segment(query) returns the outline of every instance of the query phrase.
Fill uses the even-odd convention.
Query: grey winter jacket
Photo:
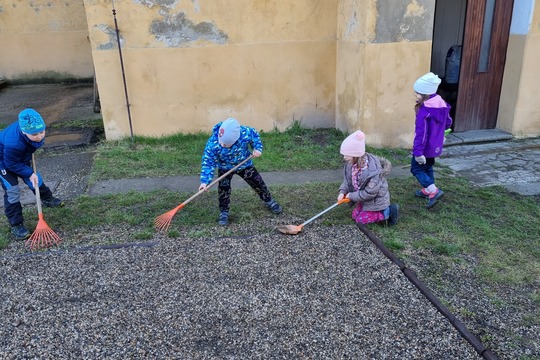
[[[345,194],[349,193],[350,200],[354,203],[362,202],[364,211],[381,211],[387,208],[390,204],[390,195],[387,181],[385,176],[389,174],[391,170],[391,163],[387,160],[368,153],[366,153],[368,157],[368,167],[366,170],[359,172],[358,180],[359,190],[355,191],[353,186],[352,177],[352,164],[347,162],[344,167],[344,176],[343,181],[339,189],[340,193]]]

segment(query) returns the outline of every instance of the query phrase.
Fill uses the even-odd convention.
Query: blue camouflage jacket
[[[18,121],[13,123],[0,132],[0,169],[6,169],[16,174],[22,178],[29,178],[33,172],[31,165],[32,154],[39,148],[44,145],[44,139],[39,142],[32,141],[21,132]]]
[[[219,144],[218,137],[218,133],[221,125],[221,121],[213,127],[211,136],[207,141],[202,158],[200,179],[201,183],[209,184],[212,180],[214,176],[214,171],[216,167],[222,170],[229,170],[250,156],[253,150],[257,150],[262,152],[263,148],[259,133],[253,128],[245,126],[241,126],[240,135],[239,139],[229,148],[223,147]],[[251,159],[239,168],[240,170],[254,165]]]

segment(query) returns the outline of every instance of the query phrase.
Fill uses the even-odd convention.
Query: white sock
[[[429,193],[435,193],[437,190],[437,186],[436,188],[435,184],[433,184],[429,185],[426,189]]]

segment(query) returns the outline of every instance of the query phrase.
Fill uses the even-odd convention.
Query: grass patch
[[[458,261],[461,254],[472,254],[480,259],[477,269],[479,275],[490,281],[518,284],[530,283],[540,276],[540,248],[538,239],[540,212],[534,198],[512,194],[499,187],[478,188],[462,179],[448,176],[449,172],[442,168],[437,170],[439,183],[447,193],[441,204],[430,210],[425,209],[423,200],[411,196],[418,186],[414,177],[389,179],[393,201],[400,204],[401,220],[394,229],[370,224],[371,229],[381,237],[387,247],[404,258],[409,251],[429,251],[432,255]],[[162,138],[136,137],[133,145],[130,139],[99,144],[91,179],[96,180],[129,177],[176,175],[195,175],[199,173],[200,160],[208,135],[204,133],[178,134]],[[90,229],[101,225],[110,226],[121,225],[135,227],[136,239],[142,240],[151,238],[153,218],[170,209],[192,195],[167,192],[147,193],[131,192],[126,194],[100,197],[82,196],[65,208],[49,210],[52,223],[66,233],[82,229]],[[297,122],[284,132],[260,132],[265,148],[264,156],[257,159],[257,168],[261,171],[336,169],[343,165],[339,147],[346,134],[334,129],[304,129]],[[288,195],[277,198],[290,215],[305,220],[326,208],[336,200],[338,184],[312,184],[300,186],[276,186],[272,192]],[[216,198],[210,201],[197,201],[189,204],[173,222],[179,228],[189,229],[190,237],[207,236],[214,228],[218,211]],[[254,201],[251,190],[235,190],[231,211],[235,223],[248,224],[268,216],[266,209]],[[320,222],[324,225],[351,223],[349,206],[343,206],[323,216]],[[367,149],[400,165],[407,156],[406,150]],[[10,242],[7,230],[0,238],[0,247],[4,247]],[[25,216],[34,219],[35,210]],[[207,196],[216,197],[215,190]],[[173,229],[169,236],[177,236]],[[304,200],[309,193],[309,201]]]
[[[540,278],[540,246],[537,234],[540,227],[540,213],[537,203],[531,198],[514,195],[499,187],[480,189],[460,179],[446,178],[443,182],[446,196],[439,205],[430,210],[425,209],[423,200],[412,195],[417,186],[413,178],[393,178],[389,180],[393,201],[400,203],[401,211],[401,220],[394,228],[373,224],[368,227],[383,240],[386,246],[399,256],[406,257],[407,252],[414,251],[430,252],[434,257],[441,257],[441,261],[461,261],[461,254],[473,255],[478,258],[477,273],[488,282],[516,285],[530,284]],[[136,240],[149,240],[154,233],[153,219],[174,207],[193,194],[165,191],[145,192],[130,192],[126,194],[97,197],[82,196],[59,209],[46,209],[47,222],[69,239],[70,234],[88,231],[100,226],[120,226],[132,229]],[[216,189],[192,202],[178,213],[173,220],[168,236],[175,237],[182,232],[187,232],[190,237],[206,237],[217,232],[222,234],[245,235],[242,225],[248,225],[273,216],[261,203],[251,189],[234,189],[231,207],[231,221],[239,226],[231,228],[218,228],[216,221],[218,213]],[[272,191],[289,216],[298,219],[298,225],[334,203],[339,183],[311,183],[300,186],[270,186]],[[343,205],[325,214],[318,223],[324,226],[352,224],[350,205]],[[35,207],[25,207],[25,217],[30,229],[36,224]],[[9,233],[6,229],[0,236],[0,246],[5,247],[9,240]],[[276,229],[262,226],[257,231],[270,232]],[[2,228],[9,229],[6,220],[2,217]],[[305,200],[309,193],[309,203]],[[534,301],[539,301],[536,293]]]
[[[87,120],[79,119],[75,119],[73,120],[54,122],[48,125],[47,124],[47,129],[62,129],[67,128],[88,129],[102,129],[104,128],[102,119],[85,119]]]
[[[202,155],[208,135],[199,133],[197,134],[177,134],[162,138],[136,136],[133,145],[130,138],[116,141],[103,142],[98,145],[90,181],[97,181],[107,179],[158,176],[183,175],[198,175]]]
[[[438,183],[447,193],[441,204],[428,211],[423,200],[412,196],[418,185],[413,177],[389,179],[392,201],[400,204],[400,223],[394,228],[377,225],[369,226],[393,252],[404,258],[413,252],[428,253],[445,261],[462,262],[462,254],[478,258],[476,271],[484,279],[494,283],[529,284],[540,277],[540,249],[538,235],[540,231],[540,212],[536,198],[511,194],[502,187],[479,188],[462,179],[454,177],[448,169],[438,167],[437,171]],[[98,147],[91,179],[96,180],[120,178],[173,175],[198,175],[201,156],[209,134],[196,133],[192,134],[178,134],[161,138],[136,137],[133,145],[130,139],[101,143]],[[97,197],[81,196],[64,208],[47,210],[47,220],[66,235],[80,231],[89,231],[100,226],[124,226],[132,229],[136,240],[150,239],[153,233],[152,222],[155,217],[171,209],[192,195],[163,191],[146,193],[132,192],[126,194]],[[342,158],[339,152],[340,144],[347,134],[335,129],[306,129],[296,122],[285,131],[260,132],[266,150],[261,158],[256,159],[257,168],[262,172],[300,170],[337,169],[342,167]],[[269,186],[288,214],[302,222],[326,208],[336,201],[338,184],[311,183],[303,186]],[[217,228],[217,194],[214,188],[206,198],[191,203],[175,217],[169,236],[174,237],[184,231],[192,237],[203,237],[216,232],[226,234],[229,228]],[[250,189],[238,189],[234,191],[231,211],[233,224],[245,225],[255,223],[272,215],[262,206]],[[339,207],[319,219],[321,225],[352,224],[349,205]],[[372,153],[386,157],[399,166],[409,162],[406,150],[370,149]],[[0,247],[5,247],[10,242],[9,229],[0,234]],[[35,209],[29,207],[25,209],[26,219],[35,219]],[[276,230],[262,227],[261,232]],[[36,225],[28,220],[27,225],[32,228]]]
[[[199,132],[191,134],[176,134],[160,138],[136,136],[133,144],[130,137],[116,141],[102,142],[98,147],[90,182],[108,179],[165,176],[190,175],[198,175],[200,171],[201,160],[204,149],[210,133]],[[335,129],[305,129],[295,123],[284,132],[274,131],[260,133],[264,148],[262,157],[256,159],[256,168],[262,172],[336,169],[342,167],[342,157],[339,152],[340,146],[347,134]],[[401,149],[380,149],[367,147],[367,151],[386,157],[395,164],[404,164],[408,162],[408,151]]]
[[[441,203],[430,210],[425,209],[423,199],[415,198],[413,194],[417,186],[415,178],[390,178],[391,198],[401,204],[401,221],[395,228],[379,230],[381,236],[386,237],[385,232],[398,231],[395,239],[413,248],[427,250],[434,255],[458,259],[460,254],[472,254],[479,257],[478,274],[488,281],[512,284],[529,284],[540,277],[540,241],[537,234],[540,230],[540,210],[534,198],[513,194],[501,187],[479,188],[462,179],[447,177],[439,180],[439,185],[444,189],[446,194]]]

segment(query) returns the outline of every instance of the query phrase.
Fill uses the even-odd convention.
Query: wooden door
[[[484,129],[494,129],[496,126],[501,89],[513,6],[513,0],[468,0],[467,5],[458,92],[454,130],[461,131]]]

